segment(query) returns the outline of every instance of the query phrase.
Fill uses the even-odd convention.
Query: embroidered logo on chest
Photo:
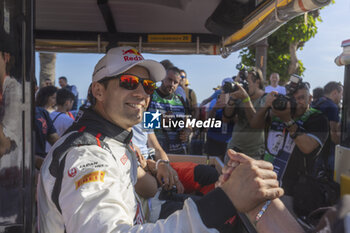
[[[77,169],[75,168],[73,168],[68,171],[68,176],[72,178],[73,177],[77,174]]]
[[[121,162],[124,166],[128,160],[128,158],[126,154],[124,154],[120,159]]]
[[[94,171],[82,177],[82,178],[75,182],[75,186],[76,190],[81,186],[84,184],[94,182],[104,182],[105,172],[103,171]]]

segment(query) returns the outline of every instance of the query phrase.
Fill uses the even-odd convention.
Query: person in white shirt
[[[280,78],[278,73],[272,73],[270,76],[270,85],[265,87],[265,93],[269,93],[273,91],[275,91],[279,93],[284,95],[286,94],[286,90],[284,86],[282,86],[278,85]]]

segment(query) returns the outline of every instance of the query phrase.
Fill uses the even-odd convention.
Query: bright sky
[[[350,8],[350,1],[346,0],[334,0],[337,2],[321,10],[321,16],[324,22],[318,23],[318,32],[315,37],[309,40],[302,51],[298,51],[298,57],[303,63],[306,68],[304,75],[304,80],[310,83],[312,89],[316,87],[323,86],[331,80],[344,82],[344,67],[339,67],[335,65],[334,60],[342,51],[341,43],[343,40],[350,39],[350,26],[349,22]],[[238,56],[240,52],[235,52],[225,59],[220,56],[200,55],[161,55],[143,54],[146,59],[153,59],[157,61],[168,59],[173,62],[174,65],[187,72],[191,88],[196,92],[199,102],[211,95],[213,92],[212,88],[220,84],[222,79],[236,75],[237,71],[234,66],[239,62]],[[79,98],[85,98],[95,64],[104,55],[100,54],[78,54],[58,53],[56,60],[56,84],[58,87],[58,77],[62,76],[66,76],[69,84],[73,84],[77,86],[79,93]],[[40,68],[38,54],[36,54],[36,77],[39,77]]]

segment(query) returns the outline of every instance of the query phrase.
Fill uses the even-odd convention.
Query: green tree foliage
[[[267,77],[274,72],[278,72],[282,82],[288,80],[289,74],[294,73],[302,75],[305,70],[303,64],[296,56],[296,52],[299,48],[301,50],[306,42],[316,35],[317,31],[316,21],[322,21],[318,10],[307,13],[307,23],[303,14],[289,21],[267,38],[269,46],[268,48],[267,63]],[[240,55],[242,63],[251,66],[255,66],[255,46],[251,46],[240,51]]]

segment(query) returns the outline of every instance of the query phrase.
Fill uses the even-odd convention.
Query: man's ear
[[[95,82],[92,85],[91,89],[92,93],[92,94],[96,99],[97,100],[101,102],[103,102],[104,98],[105,88],[101,83]]]

